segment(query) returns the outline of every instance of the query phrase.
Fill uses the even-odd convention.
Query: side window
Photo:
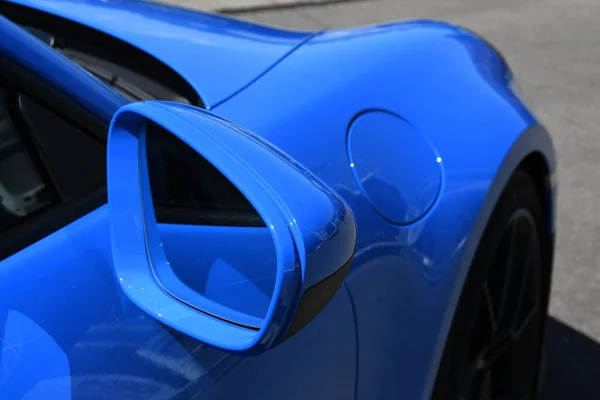
[[[23,224],[32,217],[45,213],[55,207],[82,197],[105,185],[105,148],[103,144],[23,94],[0,86],[0,234]]]
[[[15,100],[15,118],[21,119],[24,134],[29,134],[36,150],[48,174],[62,201],[67,201],[81,197],[104,185],[106,180],[106,148],[104,143],[71,124],[23,94],[18,94]]]
[[[41,165],[35,162],[33,155],[16,128],[14,123],[9,115],[7,104],[7,92],[0,87],[0,231],[4,231],[10,228],[20,220],[46,208],[56,201],[55,195],[42,177]]]

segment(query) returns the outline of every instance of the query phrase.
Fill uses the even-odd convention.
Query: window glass
[[[112,87],[125,97],[131,101],[154,100],[166,100],[184,103],[191,103],[188,99],[180,95],[171,89],[159,82],[116,63],[111,60],[94,56],[86,53],[85,51],[73,49],[59,44],[60,42],[51,37],[53,47],[97,77]]]
[[[168,66],[149,54],[116,38],[75,22],[36,10],[9,3],[0,2],[0,13],[4,15],[56,50],[60,52],[117,91],[131,101],[152,100],[167,100],[191,104],[202,107],[202,103],[197,93],[188,82]]]
[[[0,87],[0,232],[6,231],[34,214],[41,212],[54,205],[81,198],[102,188],[106,183],[106,146],[97,139],[58,116],[29,97],[17,92]]]
[[[106,179],[106,146],[85,132],[66,121],[25,95],[19,94],[17,100],[18,116],[23,120],[23,128],[29,132],[42,162],[58,192],[64,201],[81,197],[105,185]]]
[[[44,180],[41,169],[23,138],[18,132],[8,110],[7,103],[7,93],[0,87],[0,232],[12,227],[18,220],[29,216],[51,205],[54,200],[52,189]]]
[[[179,74],[160,60],[122,40],[76,22],[25,6],[0,0],[0,14],[19,25],[50,46],[86,69],[98,78],[132,101],[149,100],[167,100],[181,102],[203,107],[201,99],[195,89]]]

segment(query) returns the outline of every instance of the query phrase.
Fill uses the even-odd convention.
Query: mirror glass
[[[252,205],[236,187],[218,170],[188,145],[158,125],[147,124],[140,138],[140,169],[147,244],[154,240],[162,250],[149,255],[155,275],[164,289],[179,300],[195,308],[219,318],[248,327],[259,328],[266,315],[272,296],[276,274],[276,255],[273,239],[263,220]]]

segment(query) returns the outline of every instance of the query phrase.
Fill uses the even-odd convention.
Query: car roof
[[[312,33],[272,28],[218,15],[194,11],[146,1],[123,0],[7,0],[10,2],[68,19],[110,35],[138,48],[160,60],[184,78],[198,93],[206,107],[210,108],[221,102],[251,82],[310,37]]]
[[[91,112],[105,121],[109,121],[118,108],[128,103],[126,99],[110,87],[104,84],[94,77],[81,67],[68,59],[17,25],[0,15],[0,56],[4,56],[30,71],[73,99]]]

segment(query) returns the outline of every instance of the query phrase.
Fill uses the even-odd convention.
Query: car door
[[[29,68],[0,53],[0,399],[214,399],[243,397],[267,399],[354,398],[356,370],[356,337],[352,304],[346,287],[342,286],[334,298],[312,322],[290,339],[261,355],[241,356],[215,349],[167,327],[144,313],[124,296],[113,272],[105,182],[106,132],[109,120],[95,117],[108,108],[96,94],[86,73],[65,63],[65,58],[48,53],[34,37],[26,36],[19,30],[23,43],[40,50],[38,63],[35,51],[28,53]],[[0,36],[15,32],[16,27],[0,17]],[[62,75],[69,77],[70,85],[66,94],[61,88]],[[189,249],[182,247],[174,251],[184,252]]]

